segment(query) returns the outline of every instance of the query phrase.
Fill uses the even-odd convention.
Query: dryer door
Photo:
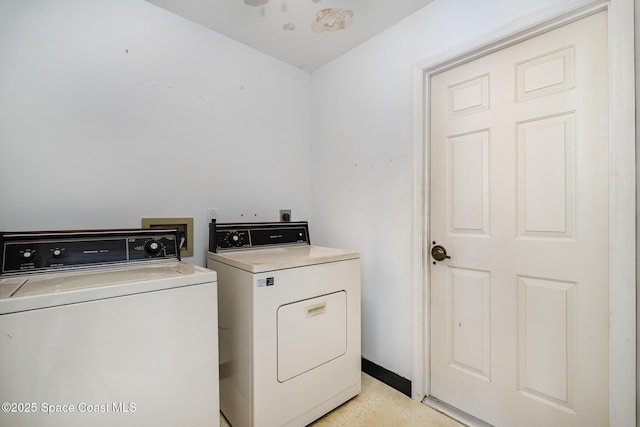
[[[345,290],[280,306],[277,315],[278,365],[278,381],[283,382],[339,357],[345,354],[347,349],[347,323],[346,302],[347,296]]]

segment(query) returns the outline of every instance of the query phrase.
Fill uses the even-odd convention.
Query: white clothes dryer
[[[178,230],[102,230],[12,233],[0,233],[0,403],[0,425],[9,427],[152,426],[219,426],[219,407],[217,328],[217,295],[216,272],[179,261]]]
[[[218,273],[219,302],[220,389],[221,411],[233,427],[305,426],[361,392],[361,295],[360,260],[357,252],[310,245],[307,222],[286,223],[247,223],[215,224],[210,239],[208,266]]]

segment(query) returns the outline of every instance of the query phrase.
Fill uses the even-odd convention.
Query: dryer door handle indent
[[[326,312],[326,302],[321,303],[306,307],[305,312],[306,310],[306,316],[307,318],[323,314]]]

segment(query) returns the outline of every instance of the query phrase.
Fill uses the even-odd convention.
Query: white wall
[[[310,75],[218,34],[176,16],[142,0],[3,0],[0,4],[0,230],[30,230],[84,228],[140,227],[141,217],[195,217],[195,255],[187,261],[204,264],[207,242],[207,208],[219,208],[219,220],[277,220],[279,208],[291,208],[295,220],[309,217]]]
[[[413,108],[413,65],[439,55],[452,47],[466,44],[499,28],[545,8],[556,7],[563,3],[556,0],[437,0],[390,29],[315,72],[312,76],[311,124],[312,188],[311,206],[315,243],[361,250],[363,266],[363,357],[407,378],[412,379],[412,303],[411,225],[414,135]]]

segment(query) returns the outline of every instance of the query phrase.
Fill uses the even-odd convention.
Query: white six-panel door
[[[431,395],[496,426],[604,426],[608,425],[609,275],[609,191],[608,172],[607,15],[604,11],[431,77],[430,88],[431,246],[442,245],[451,258],[439,261],[429,258],[431,285]]]

